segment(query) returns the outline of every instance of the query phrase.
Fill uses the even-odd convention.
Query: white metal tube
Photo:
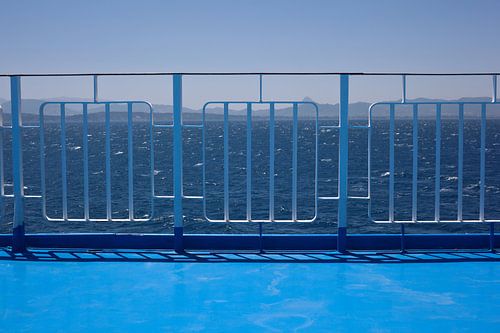
[[[133,107],[132,103],[127,103],[128,123],[128,140],[127,145],[128,143],[128,208],[129,218],[131,221],[134,220],[134,170],[133,147]]]
[[[458,194],[457,203],[457,220],[462,222],[463,218],[463,165],[464,143],[464,106],[461,102],[459,105],[459,113],[458,136],[458,158],[457,181],[457,196]]]
[[[367,144],[367,150],[368,148],[367,157],[368,161],[367,166],[367,197],[371,199],[369,200],[368,201],[368,217],[371,222],[372,218],[372,211],[371,188],[371,156],[372,136],[372,107],[371,105],[368,111],[368,132],[367,137],[368,135]]]
[[[249,222],[252,218],[251,214],[252,210],[252,104],[247,102],[247,121],[246,154],[246,217]]]
[[[105,107],[105,181],[106,203],[106,219],[111,222],[112,219],[111,196],[111,136],[110,113],[110,104],[106,102]]]
[[[275,107],[274,103],[270,103],[270,111],[269,134],[269,220],[274,221],[274,209],[275,200],[274,195],[275,187],[275,176],[274,178],[275,172]]]
[[[292,145],[292,220],[295,221],[297,220],[297,183],[298,169],[297,171],[298,165],[298,107],[297,103],[293,103],[293,119],[292,140],[293,144]]]
[[[84,189],[84,216],[85,220],[90,220],[89,195],[89,163],[88,158],[89,160],[88,141],[88,104],[84,102],[82,111],[83,113],[83,139],[82,137],[83,145],[83,167],[84,185],[83,183]]]
[[[316,113],[315,116],[315,131],[314,135],[315,145],[315,161],[314,163],[315,167],[314,174],[315,172],[314,181],[314,193],[315,205],[314,209],[315,209],[314,219],[317,217],[318,213],[318,188],[319,166],[319,109],[315,106]]]
[[[60,107],[60,121],[61,131],[60,135],[61,145],[61,172],[62,206],[62,210],[63,220],[68,220],[68,205],[67,198],[68,200],[67,185],[68,187],[67,178],[67,163],[66,140],[66,124],[65,117],[66,119],[65,104],[61,102]]]
[[[437,223],[440,219],[440,187],[441,165],[441,104],[436,104],[436,123],[435,128],[436,132],[435,149],[435,214],[434,218]]]
[[[150,202],[150,209],[151,213],[150,217],[153,218],[154,214],[155,200],[155,180],[154,176],[155,164],[155,154],[154,131],[154,119],[153,108],[149,104],[149,131],[150,153],[149,157],[150,161],[149,169],[150,167],[150,191],[151,195]]]
[[[418,148],[419,150],[418,141],[419,122],[418,115],[418,104],[413,104],[413,132],[412,136],[413,146],[412,169],[412,222],[418,222],[418,209],[417,205],[418,201]]]
[[[486,104],[483,103],[481,107],[481,119],[480,142],[480,213],[479,220],[484,222],[485,218],[485,175],[486,153]]]
[[[223,135],[224,155],[223,157],[224,169],[224,219],[227,223],[229,220],[229,108],[228,103],[224,103],[224,116]]]
[[[45,127],[44,120],[43,106],[39,112],[39,123],[40,129],[39,127],[40,153],[40,182],[41,190],[42,212],[42,216],[47,219],[46,204],[46,183],[45,176],[46,178],[45,163],[45,141],[44,136],[45,132],[44,127]]]
[[[3,196],[5,195],[4,188],[4,158],[3,149],[4,145],[3,138],[4,134],[3,119],[3,109],[0,104],[0,204],[3,210]]]
[[[206,109],[206,104],[203,108],[202,113],[202,194],[203,198],[202,202],[203,210],[203,214],[206,219],[208,219],[207,215],[206,206],[207,208],[206,199],[206,141],[206,130],[205,125],[206,115],[205,117]]]
[[[394,223],[394,174],[395,170],[394,161],[394,152],[395,118],[395,106],[391,102],[390,107],[390,112],[389,135],[389,221]]]

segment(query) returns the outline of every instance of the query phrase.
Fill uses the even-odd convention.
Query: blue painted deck
[[[500,255],[486,252],[449,253],[386,254],[370,253],[343,255],[332,253],[217,254],[203,253],[187,256],[158,252],[117,251],[96,255],[85,251],[39,250],[23,256],[0,251],[0,332],[165,332],[169,331],[248,332],[292,332],[296,331],[333,332],[450,332],[498,332],[500,325]],[[224,261],[220,263],[206,263],[202,261]]]

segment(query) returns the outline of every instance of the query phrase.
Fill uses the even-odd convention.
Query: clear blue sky
[[[275,0],[229,1],[215,0],[207,1],[97,0],[75,1],[54,0],[36,1],[2,1],[0,16],[0,73],[23,72],[164,71],[358,71],[467,72],[500,71],[500,0],[420,0],[282,1]],[[205,79],[186,81],[186,104],[195,106],[210,98],[254,97],[257,90],[254,79],[219,80],[217,88]],[[329,96],[337,83],[326,79],[300,81],[292,79],[269,80],[266,93],[272,98],[310,96],[320,101],[333,101],[337,96]],[[163,79],[139,79],[123,81],[112,79],[103,80],[102,93],[109,98],[122,98],[126,91],[134,97],[147,97],[154,102],[168,102],[163,92],[171,85]],[[68,96],[87,95],[91,92],[90,80],[33,80],[27,80],[24,92],[29,97]],[[437,87],[444,98],[459,95],[487,95],[489,82],[479,78],[464,85],[461,80],[446,91],[438,79],[424,85],[415,80],[408,82],[423,91],[413,90],[410,94],[434,96]],[[365,100],[398,96],[396,79],[353,83],[353,100]],[[8,96],[7,84],[2,81],[0,97]],[[242,88],[253,89],[251,93],[241,94]]]

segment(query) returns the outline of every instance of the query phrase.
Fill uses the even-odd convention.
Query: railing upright
[[[12,126],[12,150],[13,172],[14,207],[13,235],[12,246],[13,252],[22,252],[26,249],[24,221],[24,195],[23,174],[22,151],[22,139],[21,128],[22,124],[21,113],[21,78],[18,76],[13,76],[10,78],[11,88],[11,104]]]
[[[349,79],[348,75],[344,74],[340,76],[340,112],[339,116],[340,136],[340,140],[339,144],[340,148],[339,158],[338,191],[339,195],[338,206],[338,224],[337,245],[337,249],[340,253],[346,251],[347,229],[347,211],[348,189],[348,147],[349,143],[348,138],[348,128],[349,124],[348,113],[349,93],[348,89]]]
[[[175,251],[180,252],[184,252],[183,237],[183,177],[182,144],[182,76],[179,74],[174,74],[173,77],[173,148],[173,172],[174,178],[173,180],[174,190],[174,247]]]

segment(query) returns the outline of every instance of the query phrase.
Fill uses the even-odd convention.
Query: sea
[[[171,128],[151,128],[147,122],[133,124],[133,189],[134,217],[148,221],[63,222],[47,220],[61,218],[63,213],[62,180],[62,140],[60,123],[46,123],[43,132],[44,146],[40,144],[41,133],[38,128],[23,129],[23,170],[25,195],[41,196],[41,179],[45,180],[44,200],[34,197],[25,199],[25,225],[28,233],[72,232],[173,233],[173,199],[164,197],[173,195],[173,134]],[[231,220],[246,219],[249,208],[252,219],[268,219],[273,201],[275,220],[292,219],[293,147],[293,123],[289,119],[276,120],[274,131],[274,200],[270,199],[270,122],[258,120],[252,121],[251,152],[247,151],[247,123],[240,120],[230,121],[228,127],[228,213]],[[297,218],[314,222],[278,222],[262,224],[262,233],[336,233],[338,200],[315,200],[316,196],[333,197],[338,195],[339,129],[332,127],[334,121],[320,121],[319,126],[312,120],[299,120],[297,131]],[[259,222],[208,222],[224,218],[224,122],[213,120],[205,123],[205,141],[202,128],[183,128],[183,190],[185,196],[204,196],[205,200],[198,198],[187,198],[183,200],[185,233],[258,233]],[[348,233],[399,233],[400,224],[376,223],[389,218],[389,122],[386,118],[372,122],[371,167],[368,173],[368,130],[364,128],[349,129],[349,196],[356,197],[348,200]],[[441,126],[440,193],[439,208],[441,220],[457,219],[458,195],[458,120],[443,118]],[[419,220],[433,220],[435,213],[436,122],[432,119],[420,119],[418,129],[418,182],[417,211]],[[412,220],[412,121],[398,118],[395,123],[394,214],[396,220]],[[110,136],[111,213],[114,219],[128,218],[129,193],[128,172],[128,128],[125,122],[112,122]],[[91,218],[106,218],[106,132],[103,122],[91,122],[88,131],[89,210]],[[467,118],[464,125],[463,219],[478,219],[480,211],[480,120]],[[81,123],[68,122],[65,137],[68,218],[84,218],[83,131]],[[485,219],[500,219],[500,120],[489,119],[486,128]],[[488,225],[479,223],[418,223],[405,225],[407,233],[471,233],[488,231]],[[2,132],[3,154],[2,162],[4,194],[12,194],[11,130],[4,128]],[[1,204],[0,234],[12,232],[13,198],[3,196]],[[247,193],[247,153],[251,154],[251,192]],[[43,156],[45,173],[41,173]],[[247,197],[251,198],[248,209]]]

